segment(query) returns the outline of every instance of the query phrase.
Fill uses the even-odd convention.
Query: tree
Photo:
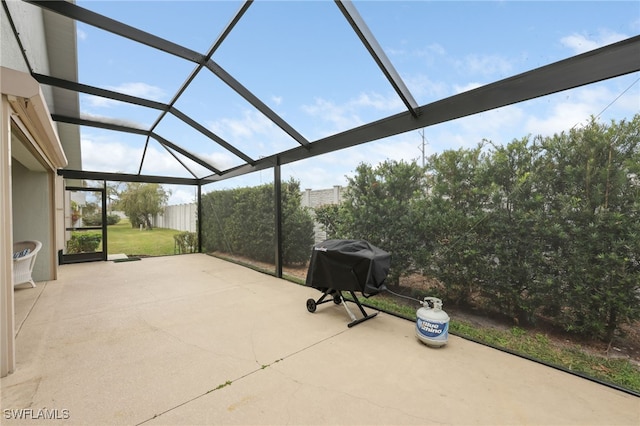
[[[487,257],[484,250],[487,232],[486,225],[487,212],[486,208],[490,198],[487,182],[486,156],[483,152],[483,143],[472,149],[449,150],[430,157],[427,166],[430,195],[419,203],[420,216],[417,217],[413,234],[418,236],[425,242],[418,257],[418,266],[445,284],[444,298],[457,304],[468,305],[485,280],[485,270],[488,266]]]
[[[484,247],[483,252],[486,276],[479,290],[486,303],[488,309],[514,319],[522,325],[534,322],[537,309],[545,303],[544,273],[539,266],[544,262],[546,249],[540,227],[544,227],[544,199],[535,186],[540,149],[537,137],[532,141],[528,136],[519,140],[514,140],[506,146],[493,146],[486,157],[485,170],[487,174],[485,181],[492,198],[485,209],[489,212],[485,220]]]
[[[540,229],[549,231],[547,237],[549,247],[547,277],[550,287],[548,312],[556,323],[571,331],[610,339],[619,324],[640,319],[640,187],[636,179],[640,172],[640,115],[636,115],[633,120],[601,126],[593,119],[586,127],[557,134],[543,141],[542,171],[538,176],[538,185],[545,198],[545,223]]]
[[[302,195],[300,189],[300,183],[292,178],[287,182],[283,182],[282,186],[283,246],[283,263],[287,265],[296,264],[302,264],[309,259],[311,248],[314,242],[314,221],[308,209],[301,206]]]
[[[170,192],[166,191],[161,185],[149,183],[128,183],[125,188],[120,194],[120,205],[124,212],[130,220],[132,227],[136,228],[141,225],[148,229],[152,229],[152,224],[151,220],[154,215],[161,213],[166,205]]]
[[[392,265],[389,275],[389,281],[397,284],[401,275],[411,273],[415,265],[414,254],[422,242],[411,228],[416,222],[417,202],[425,196],[424,170],[414,162],[409,163],[388,160],[375,167],[362,163],[357,167],[355,176],[348,179],[348,186],[345,193],[345,200],[342,205],[316,209],[316,218],[325,228],[329,235],[336,238],[365,240],[392,254]]]
[[[107,206],[107,211],[110,212],[114,210],[118,210],[119,206],[119,200],[121,191],[120,187],[124,184],[121,182],[108,182],[106,186]]]

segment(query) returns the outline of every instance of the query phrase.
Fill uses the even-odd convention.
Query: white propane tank
[[[416,330],[416,334],[419,340],[429,346],[440,347],[446,345],[448,338],[448,328],[450,319],[446,312],[442,310],[442,301],[434,297],[425,297],[424,301],[420,302],[423,306],[417,310]],[[429,307],[429,302],[433,304],[433,308]]]

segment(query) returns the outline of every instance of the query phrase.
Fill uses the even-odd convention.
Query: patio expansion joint
[[[142,425],[189,404],[202,398],[214,392],[219,391],[233,384],[263,371],[278,363],[283,362],[316,346],[334,338],[348,331],[350,329],[345,329],[315,342],[307,346],[290,353],[267,364],[259,364],[256,358],[255,361],[260,367],[250,371],[236,378],[217,385],[213,388],[180,403],[162,412],[155,414],[151,417],[135,425],[137,426]],[[292,378],[287,377],[291,380],[297,383],[301,383]],[[392,409],[389,407],[382,407],[387,408]],[[172,336],[178,339],[176,336]]]
[[[15,333],[15,338],[17,339],[22,329],[25,324],[29,319],[40,299],[47,287],[48,281],[44,282],[37,282],[42,285],[42,287],[36,298],[33,302],[27,313],[24,318],[16,328]]]

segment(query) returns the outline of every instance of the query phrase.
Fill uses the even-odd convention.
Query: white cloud
[[[342,167],[336,170],[335,165],[331,164],[331,159],[337,157],[331,154],[328,154],[324,156],[308,160],[304,160],[291,164],[286,165],[282,170],[283,180],[292,177],[301,183],[301,190],[310,189],[324,189],[331,188],[335,185],[346,186],[346,180],[342,171],[337,173],[334,171],[346,169]]]
[[[164,150],[161,151],[157,149],[155,145],[150,144],[145,154],[144,163],[142,169],[142,174],[157,175],[159,174],[170,175],[186,176],[188,172],[184,168],[174,157]]]
[[[319,137],[326,136],[363,124],[363,121],[356,112],[349,108],[349,105],[338,105],[330,101],[318,97],[312,105],[303,105],[302,110],[310,116],[324,123],[329,123],[329,127],[324,127],[324,131]]]
[[[450,95],[448,86],[444,82],[431,80],[426,74],[418,74],[416,75],[410,76],[404,79],[405,83],[415,98],[420,103],[420,99],[424,99],[427,102],[437,100]]]
[[[489,111],[428,127],[424,129],[426,141],[426,156],[449,149],[473,148],[485,138],[499,145],[506,145],[515,139],[538,135],[549,136],[556,132],[569,130],[573,125],[585,123],[589,116],[596,115],[620,94],[603,83],[569,91]],[[330,188],[334,185],[346,185],[347,181],[346,176],[353,176],[354,169],[362,162],[375,166],[386,160],[421,161],[421,135],[417,129],[403,134],[286,165],[283,169],[283,176],[291,176],[300,181],[302,189],[309,188],[315,189]],[[335,121],[347,119],[339,115],[349,110],[347,106],[338,106],[326,101],[318,100],[310,112],[321,115],[331,113],[336,115]],[[637,90],[616,101],[615,106],[622,108],[634,104],[637,112]]]
[[[208,122],[207,127],[212,131],[242,151],[251,156],[270,155],[284,149],[290,148],[296,144],[285,132],[258,111],[249,110],[245,110],[240,118],[221,118],[217,120]]]
[[[121,103],[112,99],[91,95],[84,94],[80,93],[80,100],[81,104],[86,103],[89,107],[102,108],[113,108],[117,105],[121,104]]]
[[[81,141],[83,169],[93,171],[117,172],[126,173],[136,173],[138,169],[140,159],[142,155],[142,147],[135,148],[121,142],[110,140],[97,136],[91,135],[87,136],[83,136]]]
[[[393,56],[403,56],[407,54],[407,51],[404,49],[392,48],[389,48],[385,49],[385,51],[388,55]]]
[[[520,105],[513,105],[484,112],[443,124],[442,127],[447,127],[455,130],[456,135],[455,138],[459,147],[474,147],[484,139],[490,140],[497,144],[506,144],[515,138],[526,136],[526,132],[522,130],[523,121],[527,118],[527,113]]]
[[[498,76],[505,77],[511,74],[513,67],[510,61],[499,55],[468,55],[461,61],[457,61],[457,67],[466,74],[488,76]]]
[[[432,43],[427,46],[427,51],[435,53],[439,55],[445,55],[446,51],[444,47],[438,43]]]
[[[349,148],[286,165],[283,169],[283,176],[293,177],[301,182],[301,189],[322,189],[331,188],[335,185],[345,186],[348,182],[347,177],[352,177],[356,168],[359,164],[364,163],[375,166],[387,160],[410,162],[414,160],[420,163],[422,154],[419,147],[422,139],[418,131],[407,132],[407,133]],[[425,152],[427,156],[434,152],[432,147],[427,143]]]
[[[220,170],[225,170],[229,168],[234,166],[234,161],[235,157],[230,154],[224,153],[208,153],[199,156],[212,165]],[[203,167],[198,165],[197,167],[201,169],[201,171],[195,169],[191,169],[200,176],[203,175],[208,175],[212,173],[208,169],[204,169]]]
[[[282,104],[283,100],[283,97],[281,96],[275,96],[275,95],[271,97],[271,99],[274,105],[278,106]]]
[[[144,148],[144,143],[134,146],[125,142],[98,137],[82,137],[83,168],[87,170],[95,170],[108,172],[137,173],[139,168]],[[157,175],[185,175],[186,171],[183,166],[164,150],[160,151],[155,144],[149,144],[145,154],[145,158],[142,170],[142,174]]]
[[[435,56],[442,56],[446,54],[446,50],[441,44],[437,43],[431,43],[424,47],[411,50],[409,50],[402,48],[389,48],[384,51],[391,56],[404,57],[402,56],[412,57],[432,59]]]
[[[141,138],[139,143],[125,141],[117,139],[117,136],[108,137],[97,134],[83,135],[81,140],[83,169],[93,171],[98,171],[118,173],[138,173],[144,149],[144,138]],[[142,169],[142,173],[150,175],[192,177],[190,173],[171,155],[156,142],[151,140],[146,150]],[[230,155],[214,153],[207,153],[198,155],[204,160],[215,166],[224,170],[232,165],[232,159]],[[200,177],[211,174],[212,172],[186,158],[179,156],[186,166]]]
[[[386,97],[377,93],[361,93],[361,94],[349,102],[347,105],[349,109],[370,108],[379,111],[388,111],[390,112],[402,108],[402,102],[398,96],[392,96]]]
[[[609,30],[601,29],[597,35],[574,33],[560,39],[561,44],[569,48],[573,51],[573,54],[579,54],[599,48],[622,40],[628,38],[628,36],[623,34],[617,33]]]
[[[266,135],[271,133],[275,129],[276,125],[260,113],[256,111],[245,110],[240,119],[228,118],[222,118],[218,120],[209,122],[208,126],[210,130],[217,134],[236,139],[251,138],[257,135]]]
[[[197,196],[197,190],[195,186],[191,187],[182,185],[162,185],[166,190],[170,191],[169,199],[167,204],[170,205],[188,204],[195,203]]]
[[[454,85],[453,87],[455,95],[456,94],[457,94],[469,91],[475,89],[484,85],[483,83],[474,82],[470,82],[463,86],[458,85]]]
[[[410,162],[416,160],[420,165],[422,154],[421,150],[422,138],[420,132],[416,130],[382,140],[371,143],[367,150],[371,157],[376,161],[369,164],[375,165],[388,160]],[[431,155],[432,149],[428,141],[427,131],[425,131],[425,156]]]
[[[322,98],[316,98],[314,104],[302,105],[302,111],[322,123],[322,130],[318,137],[323,137],[356,127],[365,123],[361,115],[368,115],[370,110],[377,111],[382,111],[386,114],[403,109],[403,104],[399,97],[394,93],[388,96],[384,96],[378,93],[372,92],[368,93],[362,93],[342,104],[338,104]]]
[[[546,110],[546,114],[541,113],[530,117],[527,121],[524,128],[532,134],[540,134],[546,136],[563,131],[567,131],[573,127],[584,125],[589,121],[591,116],[598,116],[604,109],[615,110],[612,117],[617,120],[630,117],[638,111],[637,91],[624,96],[611,105],[619,94],[612,91],[610,86],[599,84],[576,89],[549,96],[546,100],[549,106]]]
[[[144,98],[149,99],[157,99],[155,100],[163,99],[166,95],[163,89],[143,82],[130,82],[115,86],[107,86],[107,89],[119,92],[130,95]]]
[[[81,28],[77,28],[76,34],[78,40],[83,41],[87,39],[87,33],[82,29]]]

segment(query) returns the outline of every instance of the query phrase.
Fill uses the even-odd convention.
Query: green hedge
[[[521,324],[543,321],[586,336],[608,338],[622,325],[640,319],[640,114],[632,120],[602,125],[593,120],[587,126],[547,137],[527,137],[499,147],[487,141],[472,149],[451,150],[432,156],[424,170],[415,164],[386,162],[374,168],[365,164],[359,166],[346,191],[346,200],[341,206],[316,209],[317,217],[333,238],[362,238],[392,253],[392,278],[417,272],[440,281],[443,288],[432,290],[449,303],[468,305],[508,317]]]
[[[202,196],[202,240],[203,250],[210,252],[218,251],[247,257],[257,261],[275,263],[275,243],[274,188],[272,183],[258,186],[211,192]],[[313,220],[309,212],[300,206],[301,196],[298,182],[291,180],[282,184],[283,233],[283,262],[288,265],[302,263],[308,260],[313,242]]]

